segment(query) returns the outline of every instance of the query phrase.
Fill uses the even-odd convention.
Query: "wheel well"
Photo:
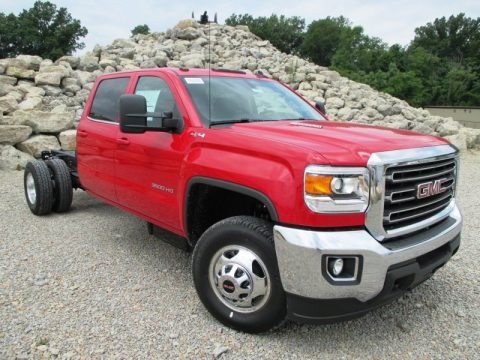
[[[189,186],[186,202],[185,217],[186,232],[190,243],[194,245],[205,230],[220,220],[234,216],[243,215],[258,217],[270,221],[277,221],[277,216],[273,206],[264,195],[253,190],[241,187],[233,189],[211,184],[200,183],[196,183]]]

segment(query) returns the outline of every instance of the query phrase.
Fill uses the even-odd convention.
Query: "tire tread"
[[[205,296],[200,295],[204,291],[201,279],[196,270],[198,267],[196,263],[205,256],[205,242],[213,236],[217,236],[219,231],[226,228],[231,228],[231,226],[245,228],[260,235],[265,240],[265,245],[272,248],[272,253],[274,257],[275,255],[273,236],[273,227],[271,223],[262,219],[249,216],[235,216],[219,221],[206,230],[197,243],[193,251],[192,262],[192,268],[195,285],[197,292],[209,311],[212,312],[213,304],[206,304],[204,301]],[[236,324],[225,318],[219,317],[214,313],[212,313],[217,319],[226,325],[238,330],[254,333],[271,331],[281,327],[286,320],[286,304],[283,310],[276,313],[274,317],[268,320],[268,324],[264,322],[257,324]],[[270,269],[271,274],[271,279],[277,278],[281,293],[284,293],[279,276],[278,265],[275,259],[271,263],[274,269]]]
[[[68,211],[72,203],[73,191],[72,183],[69,169],[63,160],[59,159],[51,159],[46,161],[47,165],[52,173],[54,180],[55,184],[53,205],[52,210],[56,212],[64,212]]]
[[[53,186],[50,172],[45,162],[39,160],[35,160],[27,163],[25,170],[24,177],[25,194],[30,210],[36,215],[47,215],[52,211],[53,197]],[[30,204],[26,190],[26,180],[28,173],[32,174],[35,183],[36,193],[36,204]]]

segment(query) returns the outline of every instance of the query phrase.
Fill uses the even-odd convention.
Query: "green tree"
[[[21,54],[37,55],[54,60],[66,54],[69,54],[78,49],[82,49],[86,45],[78,40],[87,35],[88,31],[85,27],[82,27],[80,21],[72,18],[71,14],[63,6],[57,9],[56,5],[47,1],[36,1],[31,9],[24,10],[18,15],[11,14],[7,15],[0,13],[0,58],[11,57]]]
[[[6,15],[0,12],[0,58],[6,58],[11,54],[15,54],[16,50],[16,44],[18,43],[18,39],[16,35],[18,31],[18,24],[16,16],[13,14]]]
[[[462,12],[456,16],[451,16],[447,19],[444,17],[435,19],[432,23],[428,23],[424,26],[415,29],[415,37],[411,45],[413,47],[422,47],[429,52],[441,58],[448,58],[457,63],[463,64],[466,58],[476,58],[480,63],[480,18],[474,19],[466,17]]]
[[[141,25],[138,25],[134,28],[131,31],[131,36],[134,36],[138,34],[149,34],[150,30],[149,26],[145,24]]]
[[[410,104],[414,106],[420,106],[423,102],[423,85],[421,79],[412,71],[400,71],[394,63],[391,63],[387,71],[383,71],[371,72],[360,77],[358,80],[364,82],[381,91],[386,92],[396,97],[403,99],[407,99]]]
[[[287,18],[283,15],[279,16],[273,14],[269,17],[259,17],[255,18],[248,14],[233,14],[225,20],[225,24],[233,26],[240,25],[244,25],[248,26],[251,32],[263,39],[268,40],[279,50],[286,53],[295,53],[302,42],[303,32],[305,25],[305,19],[296,16]]]
[[[469,18],[462,14],[439,18],[415,30],[415,37],[409,46],[405,47],[395,44],[390,47],[379,38],[368,36],[361,26],[355,26],[345,17],[328,17],[312,21],[304,32],[305,22],[301,19],[273,15],[269,18],[255,18],[248,14],[240,15],[233,15],[226,20],[229,25],[247,24],[252,32],[265,39],[284,52],[297,53],[319,65],[331,67],[350,79],[366,83],[378,90],[386,92],[405,100],[414,106],[439,105],[451,105],[480,106],[480,19]]]
[[[415,29],[415,37],[408,50],[413,53],[419,49],[423,49],[431,57],[424,60],[423,73],[427,73],[430,80],[429,88],[433,95],[430,105],[449,105],[480,106],[480,18],[475,19],[466,17],[462,12],[456,16],[452,15],[448,19],[444,17],[436,19],[432,22]],[[418,68],[419,61],[418,63],[409,65]]]
[[[357,33],[363,32],[362,28],[352,28],[350,21],[341,15],[340,17],[329,17],[314,21],[309,25],[303,39],[300,49],[300,53],[305,57],[322,66],[331,66],[333,58],[337,51],[347,42],[351,42]]]

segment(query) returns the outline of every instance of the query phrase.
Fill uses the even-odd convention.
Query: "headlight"
[[[335,167],[310,165],[306,168],[304,178],[304,197],[307,207],[311,210],[317,213],[350,213],[363,212],[367,209],[369,200],[369,173],[366,168],[346,167]]]

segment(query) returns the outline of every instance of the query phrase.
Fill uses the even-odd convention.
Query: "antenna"
[[[209,125],[211,125],[211,75],[211,26],[209,21],[208,23],[208,88],[209,108]]]

